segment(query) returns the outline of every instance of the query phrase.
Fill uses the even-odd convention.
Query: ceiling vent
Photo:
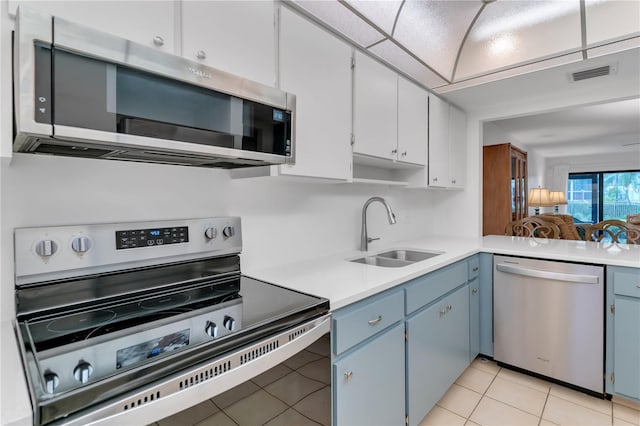
[[[607,65],[608,66],[604,66],[587,70],[572,73],[572,79],[574,82],[588,79],[597,77],[609,75],[611,72],[611,66]]]

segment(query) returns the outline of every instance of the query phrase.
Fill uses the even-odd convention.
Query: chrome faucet
[[[389,204],[381,197],[374,196],[367,200],[364,205],[362,211],[361,245],[360,250],[363,251],[368,251],[368,243],[369,243],[375,240],[379,240],[381,238],[372,238],[368,237],[367,229],[366,214],[368,206],[373,202],[377,201],[383,204],[387,210],[387,214],[389,222],[392,225],[396,223],[395,215],[392,210]]]

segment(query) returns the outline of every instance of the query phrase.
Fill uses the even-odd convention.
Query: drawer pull
[[[478,291],[478,289],[477,288],[473,288],[472,290],[472,294],[476,294]]]
[[[353,376],[353,372],[351,371],[349,371],[344,373],[345,381],[349,381],[351,380]]]
[[[473,272],[477,272],[479,270],[479,266],[478,268],[477,266],[472,269]]]
[[[376,319],[370,320],[369,319],[368,324],[374,326],[372,325],[377,325],[378,323],[382,321],[382,317],[380,314]]]
[[[636,285],[637,286],[635,287],[640,289],[640,284]]]

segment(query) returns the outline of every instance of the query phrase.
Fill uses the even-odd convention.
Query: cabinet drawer
[[[468,264],[468,280],[472,280],[478,277],[480,268],[479,265],[479,258],[477,255],[470,258],[469,257]]]
[[[615,294],[640,298],[640,269],[626,268],[612,268],[612,273],[614,289]],[[609,283],[610,286],[612,283]]]
[[[461,285],[467,282],[468,270],[467,261],[462,261],[445,268],[416,279],[411,282],[405,287],[406,309],[407,315],[428,304],[439,297]]]
[[[377,299],[370,301],[366,300],[358,303],[354,306],[336,312],[332,314],[333,322],[332,333],[334,336],[334,352],[336,355],[341,353],[360,342],[402,319],[403,317],[403,293],[399,290]]]

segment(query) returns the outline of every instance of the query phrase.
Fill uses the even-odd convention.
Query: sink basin
[[[403,249],[396,249],[373,255],[349,260],[352,262],[382,267],[401,267],[410,265],[414,263],[429,259],[444,253],[443,252],[425,251]]]
[[[386,257],[372,256],[368,256],[364,257],[351,260],[351,262],[359,263],[376,266],[385,267],[401,267],[409,265],[413,263],[413,262],[390,258]]]
[[[383,258],[396,259],[413,263],[428,259],[442,254],[442,252],[419,251],[415,250],[407,250],[403,249],[401,250],[393,250],[377,254],[376,256]]]

